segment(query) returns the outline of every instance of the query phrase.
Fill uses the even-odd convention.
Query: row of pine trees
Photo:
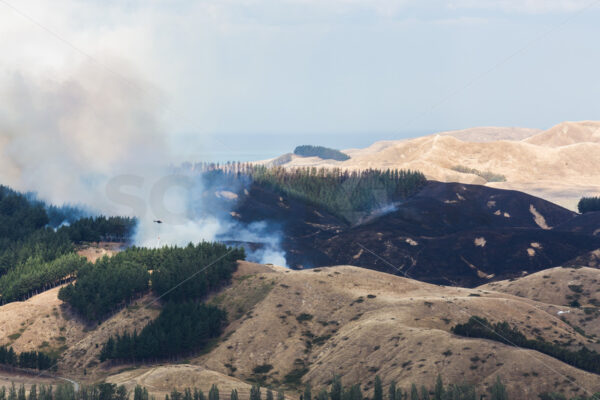
[[[110,257],[104,257],[93,264],[87,263],[77,270],[77,281],[61,288],[58,298],[68,303],[82,316],[89,321],[101,321],[151,289],[158,296],[164,301],[181,302],[188,300],[200,300],[213,291],[229,281],[237,266],[236,261],[246,257],[243,249],[231,248],[223,244],[210,242],[201,242],[195,245],[191,244],[184,247],[164,247],[157,249],[152,249],[133,247]]]
[[[74,243],[107,240],[128,241],[137,222],[133,219],[122,217],[81,217],[81,210],[50,207],[29,195],[20,193],[0,185],[0,303],[5,304],[14,301],[22,301],[38,293],[62,283],[86,263],[75,254]],[[59,227],[53,225],[53,219],[68,218],[67,213],[74,213],[75,217],[70,224]]]
[[[403,200],[419,191],[428,182],[423,174],[416,171],[392,169],[384,170],[370,169],[355,171],[310,167],[292,169],[276,166],[270,167],[245,163],[233,163],[221,164],[198,164],[182,166],[183,171],[195,173],[208,183],[209,188],[215,182],[228,187],[235,188],[252,183],[322,208],[348,222],[353,223],[365,215],[396,202]]]
[[[600,211],[600,196],[598,197],[582,197],[578,203],[578,208],[579,212],[583,214],[584,213],[591,212]]]
[[[375,379],[372,397],[367,397],[358,384],[344,386],[340,378],[336,375],[328,388],[323,388],[315,394],[308,383],[300,395],[300,400],[478,400],[482,399],[497,400],[510,400],[506,388],[498,376],[487,393],[478,393],[474,386],[466,384],[459,385],[455,384],[444,385],[441,376],[438,376],[432,388],[418,387],[414,384],[406,389],[399,388],[394,381],[385,386],[378,375]],[[0,388],[0,400],[157,400],[151,396],[146,388],[138,385],[134,388],[133,393],[129,393],[125,387],[109,383],[103,383],[82,387],[76,392],[71,384],[61,384],[54,388],[48,385],[32,385],[28,394],[23,384],[18,389],[13,383],[7,390],[4,386]],[[165,400],[222,400],[241,400],[237,389],[233,389],[228,395],[222,396],[217,385],[213,384],[207,394],[197,388],[186,388],[181,391],[174,389],[165,396]],[[286,400],[286,393],[282,390],[274,391],[270,388],[262,388],[258,385],[252,385],[247,400]],[[542,393],[537,396],[543,400],[568,400],[565,396],[559,393]],[[570,400],[600,400],[600,393],[589,396],[577,396]]]
[[[432,388],[422,386],[418,388],[414,383],[407,389],[401,388],[393,381],[386,385],[382,381],[378,375],[375,379],[372,397],[367,397],[359,384],[344,386],[339,376],[334,376],[328,388],[322,388],[314,394],[311,385],[307,383],[300,395],[300,400],[479,400],[483,399],[494,400],[510,400],[506,388],[499,376],[486,393],[478,392],[473,385],[465,384],[444,384],[439,374]],[[0,400],[156,400],[154,396],[150,395],[147,388],[138,385],[134,388],[133,393],[129,393],[125,387],[110,383],[103,383],[81,387],[76,393],[72,384],[62,384],[54,388],[49,385],[32,385],[28,394],[23,384],[18,389],[13,383],[7,390],[4,386],[0,388]],[[197,388],[186,388],[182,391],[175,389],[165,396],[165,400],[224,400],[241,400],[237,389],[233,389],[228,396],[222,396],[217,385],[213,384],[207,394]],[[251,387],[247,400],[284,400],[288,398],[283,390],[274,391],[270,388],[262,388],[257,383]],[[562,393],[545,393],[537,395],[542,400],[568,400]],[[590,396],[581,395],[572,398],[569,400],[600,400],[600,393],[596,393]]]

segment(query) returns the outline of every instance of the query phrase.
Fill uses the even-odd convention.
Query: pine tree
[[[206,400],[205,396],[202,390],[197,389],[199,388],[194,388],[194,396],[193,394],[194,400]]]
[[[425,386],[422,386],[421,389],[421,400],[428,400],[430,399],[429,392]]]
[[[237,389],[233,389],[230,396],[230,400],[238,400],[238,393]]]
[[[219,392],[218,388],[214,383],[209,391],[208,398],[208,400],[219,400]]]
[[[335,375],[332,382],[330,392],[330,400],[342,400],[342,386],[341,379],[339,375]]]
[[[260,386],[258,385],[253,385],[251,388],[250,392],[250,396],[249,399],[252,400],[261,400]]]
[[[28,400],[37,400],[37,388],[35,384],[31,386],[29,394]]]
[[[305,386],[303,397],[303,400],[312,400],[311,387],[310,383],[307,382]]]
[[[329,398],[329,396],[326,389],[324,388],[322,388],[318,395],[318,400],[328,400]]]
[[[272,390],[269,388],[268,387],[266,394],[266,400],[274,400],[274,398]]]
[[[396,384],[395,380],[392,380],[389,387],[388,392],[388,400],[396,400]]]
[[[419,396],[417,386],[413,383],[411,386],[411,392],[410,399],[413,400],[419,400]]]
[[[129,394],[125,386],[123,385],[121,385],[117,387],[114,399],[112,400],[128,400],[129,396]]]
[[[177,390],[178,389],[173,389],[171,393],[171,400],[182,400],[182,393]]]
[[[277,396],[277,400],[285,400],[285,395],[284,391],[280,389],[279,391],[278,389]]]
[[[383,400],[383,392],[381,379],[379,375],[376,375],[374,385],[374,391],[373,400]]]
[[[361,388],[359,384],[354,384],[356,385],[352,385],[350,389],[350,400],[363,400],[362,392]]]
[[[490,389],[491,393],[491,400],[508,400],[508,397],[505,386],[502,384],[499,376],[498,375],[494,384]]]
[[[403,392],[402,388],[397,388],[396,393],[396,400],[407,400],[408,398],[408,394],[407,392]]]
[[[441,375],[438,374],[436,381],[434,392],[434,400],[443,400],[445,392],[442,380]]]
[[[26,390],[24,384],[21,384],[21,385],[19,388],[17,396],[17,400],[26,400]]]
[[[8,392],[8,400],[17,400],[17,390],[15,385],[13,381]]]
[[[134,390],[134,399],[132,400],[144,400],[143,395],[143,389],[140,385],[136,385],[136,386]]]

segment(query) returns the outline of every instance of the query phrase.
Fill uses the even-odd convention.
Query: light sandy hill
[[[584,267],[580,268],[569,268],[557,267],[535,273],[518,279],[499,281],[480,286],[480,289],[503,292],[549,304],[567,306],[577,298],[582,305],[594,306],[595,303],[600,305],[600,269]]]
[[[218,384],[225,399],[232,388],[238,388],[243,399],[247,397],[248,381],[263,381],[276,387],[287,387],[292,397],[302,381],[309,381],[318,388],[326,385],[334,373],[340,374],[346,383],[360,382],[366,390],[372,390],[374,375],[379,374],[386,383],[394,379],[405,389],[412,383],[432,386],[438,373],[448,382],[473,382],[483,388],[489,386],[499,374],[506,383],[513,398],[532,398],[540,391],[563,390],[569,394],[600,390],[598,376],[574,368],[537,352],[519,349],[492,341],[457,337],[450,332],[451,327],[475,314],[493,321],[507,321],[530,337],[540,336],[547,340],[577,348],[580,343],[592,348],[594,340],[579,333],[556,314],[563,307],[484,288],[470,289],[437,286],[357,267],[343,266],[293,272],[281,267],[241,262],[230,286],[213,296],[210,301],[227,309],[231,322],[223,336],[204,354],[180,364],[99,366],[97,358],[101,346],[111,333],[140,329],[159,312],[155,307],[143,307],[153,299],[146,297],[137,304],[123,310],[97,327],[84,325],[73,318],[56,297],[58,287],[25,301],[0,307],[0,320],[6,328],[3,337],[16,329],[25,328],[12,344],[19,350],[39,348],[43,339],[64,335],[65,350],[57,373],[84,383],[104,380],[126,385],[130,388],[139,383],[148,386],[152,394],[162,397],[173,388],[198,386],[206,392],[213,383]],[[588,335],[598,333],[595,323],[585,328]],[[577,282],[590,280],[587,275],[573,275]],[[268,371],[264,373],[254,370],[261,366]],[[592,291],[586,285],[582,292]]]
[[[61,307],[62,302],[57,297],[60,286],[32,297],[24,302],[13,302],[0,307],[0,344],[12,346],[16,352],[37,350],[52,351],[59,351],[75,343],[83,334],[83,326]]]
[[[548,130],[526,139],[524,141],[531,144],[550,147],[558,147],[567,146],[580,143],[600,143],[600,121],[583,121],[581,122],[564,122],[555,126]]]
[[[512,137],[505,132],[514,132],[513,138],[525,136],[527,131],[510,128],[506,131],[499,130],[494,134],[494,128],[479,128],[456,132],[448,132],[406,140],[377,142],[367,148],[344,151],[352,158],[343,162],[310,157],[291,156],[287,162],[279,164],[289,167],[300,167],[313,166],[330,168],[334,167],[351,170],[373,168],[394,168],[419,170],[432,180],[492,185],[501,188],[514,188],[552,201],[574,210],[581,195],[600,195],[600,122],[584,121],[563,123],[523,140],[502,140],[490,141],[486,139]],[[458,166],[505,175],[506,182],[488,182],[478,174],[457,172],[453,169]]]
[[[303,271],[271,271],[247,277],[244,284],[271,285],[269,292],[227,332],[222,343],[208,354],[192,360],[193,364],[246,380],[264,380],[271,384],[299,383],[300,377],[318,387],[326,385],[333,374],[340,374],[346,382],[360,382],[369,391],[376,373],[386,381],[397,380],[401,386],[408,387],[412,382],[431,386],[439,372],[448,380],[474,382],[483,387],[490,385],[498,374],[509,383],[509,391],[521,399],[544,390],[565,389],[569,394],[581,385],[592,390],[600,389],[597,376],[570,367],[556,360],[533,351],[518,349],[491,341],[460,338],[450,333],[450,328],[458,322],[466,322],[471,315],[479,315],[494,321],[508,321],[530,337],[538,335],[550,341],[590,345],[590,341],[556,316],[557,307],[497,292],[436,286],[360,268],[345,266]],[[575,377],[577,384],[572,385],[565,381],[565,375]],[[258,373],[253,369],[262,366],[269,370],[266,374]]]
[[[212,385],[215,384],[219,387],[220,398],[229,399],[231,391],[236,388],[241,399],[245,399],[249,398],[251,385],[236,378],[195,365],[176,364],[174,365],[168,365],[148,367],[144,367],[119,373],[115,375],[108,377],[106,381],[120,385],[124,385],[129,391],[133,391],[136,385],[141,385],[147,388],[151,396],[155,396],[158,399],[163,399],[175,388],[181,391],[185,388],[197,388],[202,390],[206,396]]]
[[[571,324],[584,330],[586,334],[596,339],[600,332],[600,269],[586,267],[576,268],[570,268],[556,267],[513,280],[498,281],[481,286],[480,289],[497,291],[538,301],[548,304],[555,304],[560,306],[560,316]],[[600,352],[600,349],[596,343],[590,346]],[[578,303],[581,307],[569,307],[575,305],[574,301]]]
[[[98,326],[89,326],[83,322],[68,309],[58,297],[59,286],[32,297],[24,302],[15,302],[0,306],[0,344],[11,346],[17,352],[38,350],[61,355],[62,359],[58,365],[59,369],[58,373],[89,380],[95,377],[91,368],[89,376],[84,376],[84,369],[94,367],[100,350],[101,344],[105,342],[111,334],[118,332],[138,330],[158,314],[157,307],[142,307],[153,299],[149,296],[145,296],[129,307],[122,310]]]
[[[448,131],[437,133],[440,135],[452,136],[462,141],[477,142],[489,142],[502,140],[519,141],[543,132],[539,129],[512,127],[476,127],[474,128],[470,128],[458,130]]]
[[[105,372],[96,368],[99,363],[99,356],[102,346],[111,335],[120,334],[127,332],[131,333],[135,330],[140,331],[149,322],[158,316],[160,309],[160,304],[155,302],[153,295],[147,295],[123,309],[99,325],[84,329],[84,334],[79,336],[64,352],[62,359],[59,363],[59,369],[68,373],[79,380],[92,381],[104,376]]]

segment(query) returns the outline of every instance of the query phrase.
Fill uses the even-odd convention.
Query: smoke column
[[[73,204],[108,215],[130,215],[140,219],[135,240],[137,244],[152,247],[159,245],[182,245],[203,240],[257,241],[265,244],[261,250],[249,254],[252,260],[285,265],[284,253],[279,249],[279,236],[265,225],[241,226],[231,216],[232,199],[220,198],[214,193],[207,193],[200,179],[174,175],[172,166],[182,162],[169,153],[168,138],[162,117],[165,104],[152,86],[122,62],[114,61],[111,70],[119,70],[119,76],[89,63],[77,66],[59,78],[52,74],[17,72],[3,76],[0,80],[0,96],[5,100],[0,112],[0,183],[21,191],[35,191],[39,198],[56,205]],[[165,220],[162,224],[155,223],[156,218]],[[205,200],[215,197],[218,202]],[[234,192],[242,188],[230,188]]]

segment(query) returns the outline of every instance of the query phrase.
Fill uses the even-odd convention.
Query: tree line
[[[151,284],[153,292],[167,302],[156,320],[151,322],[139,332],[118,334],[108,339],[103,346],[100,356],[101,361],[112,360],[117,362],[144,361],[173,358],[199,351],[212,339],[220,335],[226,320],[226,313],[216,307],[203,304],[202,300],[210,293],[230,281],[232,275],[237,268],[237,260],[245,258],[244,250],[217,243],[202,242],[195,245],[191,244],[185,247],[164,247],[160,249],[151,249],[134,247],[115,255],[114,259],[120,259],[138,263],[152,271]]]
[[[32,257],[21,263],[0,277],[0,291],[2,304],[14,301],[22,301],[38,293],[72,280],[76,272],[89,264],[85,258],[81,257],[74,253],[67,253],[49,262],[45,262],[39,257]]]
[[[201,242],[195,245],[190,243],[187,247],[167,246],[156,249],[133,247],[110,257],[103,257],[94,264],[87,263],[78,269],[76,274],[77,280],[62,288],[59,293],[59,298],[69,304],[82,316],[90,321],[101,321],[150,289],[163,300],[178,302],[203,299],[207,295],[229,281],[237,266],[237,260],[245,258],[244,250],[227,246],[216,242]]]
[[[55,388],[51,385],[31,385],[28,393],[23,383],[18,389],[14,383],[7,389],[4,385],[0,389],[0,400],[129,400],[130,396],[127,390],[124,386],[118,386],[114,384],[106,383],[101,383],[93,385],[84,385],[76,393],[72,384],[60,384]],[[141,400],[150,400],[146,398]]]
[[[515,346],[535,350],[555,358],[577,368],[597,374],[600,373],[600,354],[583,346],[579,350],[575,351],[560,345],[539,339],[529,339],[516,328],[511,326],[506,322],[491,323],[485,318],[473,316],[464,324],[458,324],[452,328],[452,332],[458,335],[467,337],[488,339]]]
[[[63,226],[56,229],[52,227],[48,211],[60,214],[58,207],[50,208],[44,203],[35,199],[33,195],[20,193],[0,184],[0,296],[2,304],[13,301],[26,299],[32,295],[64,282],[85,264],[81,258],[75,255],[74,242],[106,240],[127,240],[133,231],[135,220],[121,217],[88,217],[76,220],[69,226]]]
[[[282,167],[272,167],[243,163],[228,163],[224,164],[196,164],[188,167],[198,174],[211,176],[214,181],[218,175],[224,183],[236,188],[235,179],[244,182],[249,181],[286,195],[323,208],[348,222],[355,222],[363,215],[407,198],[419,191],[427,182],[425,175],[416,171],[391,169],[385,170],[370,169],[355,171],[309,167],[289,169]]]
[[[98,242],[102,241],[121,242],[125,242],[131,239],[138,221],[134,218],[117,216],[102,216],[80,218],[68,225],[61,226],[58,231],[65,231],[71,241],[78,243],[85,242]]]
[[[17,353],[11,348],[13,347],[0,346],[0,364],[6,366],[24,368],[29,369],[46,370],[51,368],[55,365],[56,359],[41,352],[35,351]]]
[[[598,197],[582,197],[578,203],[578,209],[581,214],[589,212],[600,211],[600,196]]]
[[[139,335],[135,330],[133,334],[124,333],[115,337],[111,336],[102,348],[100,358],[102,362],[107,360],[130,361],[151,361],[171,358],[182,355],[190,354],[203,348],[211,339],[219,336],[226,321],[226,313],[217,307],[193,301],[180,303],[170,302],[166,304],[157,318],[144,327]]]
[[[421,172],[400,170],[373,170],[351,171],[336,169],[301,168],[290,170],[279,167],[269,168],[258,166],[254,169],[252,176],[255,182],[269,187],[291,196],[324,208],[333,214],[352,223],[357,214],[369,213],[392,203],[405,199],[414,194],[424,186],[426,182],[425,176]]]
[[[82,386],[79,391],[75,392],[73,386],[69,384],[58,385],[55,390],[49,385],[32,385],[28,394],[23,384],[18,388],[13,383],[8,389],[2,385],[0,389],[0,400],[156,400],[154,396],[149,395],[147,388],[137,385],[131,394],[123,385],[104,383]],[[379,376],[375,377],[373,394],[370,400],[478,400],[482,398],[493,400],[509,400],[506,388],[498,376],[493,385],[487,390],[488,394],[479,393],[473,385],[465,384],[444,384],[440,375],[430,389],[423,386],[419,389],[413,384],[408,389],[402,389],[393,381],[388,384],[386,390]],[[369,399],[362,391],[360,385],[356,384],[348,386],[343,386],[340,377],[335,375],[328,388],[323,388],[313,396],[311,385],[307,383],[300,397],[301,400],[365,400]],[[207,394],[197,388],[174,388],[169,394],[165,395],[165,400],[226,400],[241,400],[237,389],[232,389],[229,396],[222,396],[217,385],[213,384]],[[256,384],[251,387],[248,400],[285,400],[286,396],[284,391],[280,389],[275,392],[270,388],[262,388]],[[556,393],[542,393],[537,396],[542,400],[568,400],[564,395]],[[589,396],[579,394],[569,400],[600,400],[600,392]]]
[[[110,315],[144,292],[148,290],[150,278],[149,272],[142,264],[130,261],[123,257],[109,257],[105,256],[94,263],[85,262],[83,266],[77,270],[77,280],[60,289],[58,298],[66,302],[83,317],[90,321],[99,321]]]

